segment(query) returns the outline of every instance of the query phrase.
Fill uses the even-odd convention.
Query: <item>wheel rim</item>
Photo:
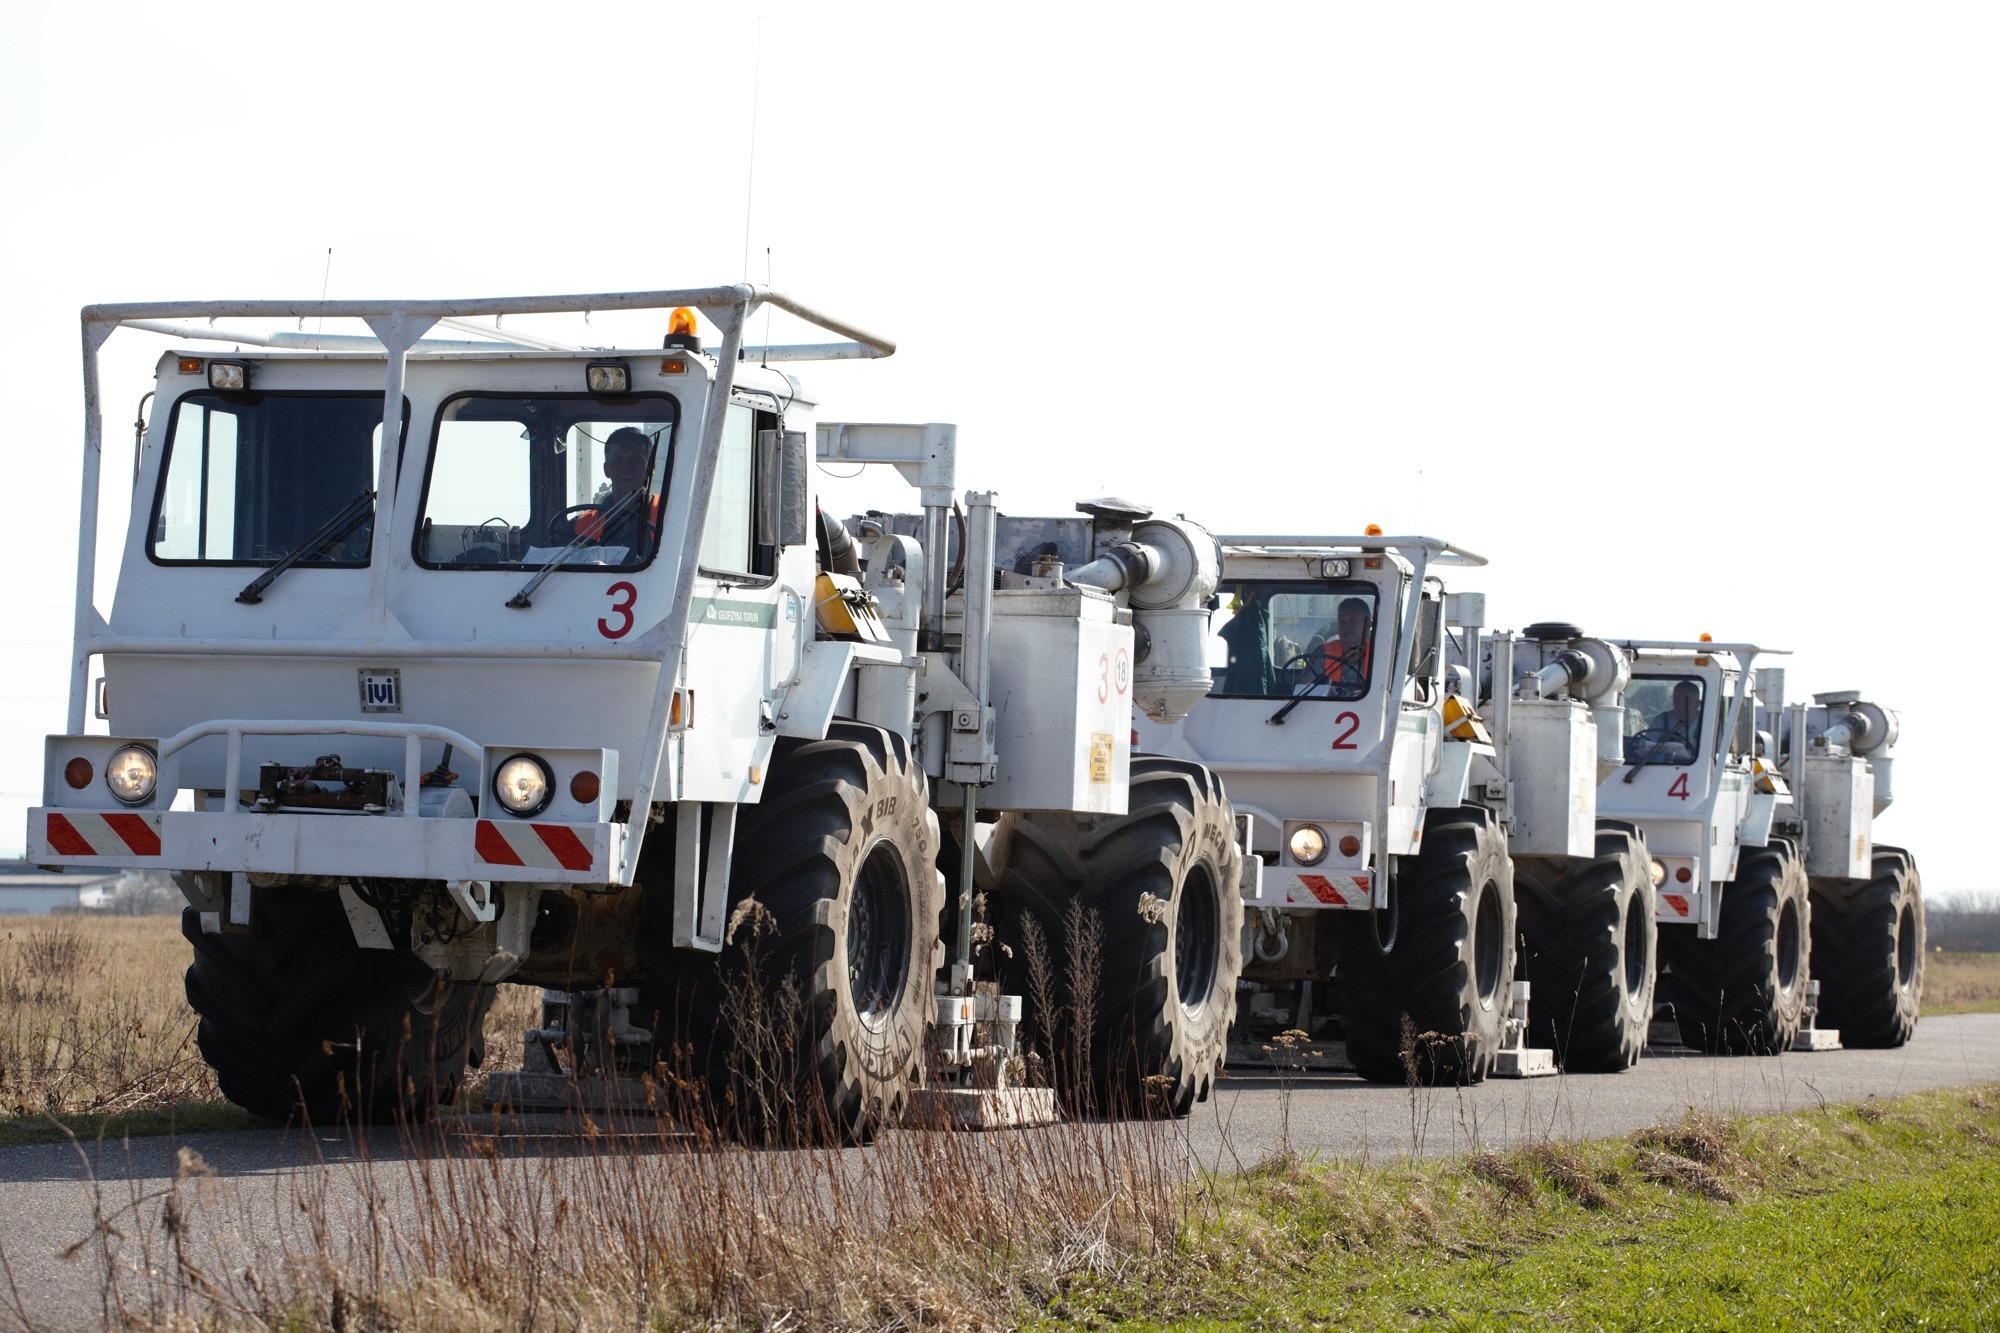
[[[870,851],[857,878],[848,915],[847,938],[848,983],[851,998],[861,1021],[875,1029],[883,1027],[901,1000],[908,972],[910,903],[900,857],[893,843],[881,842]]]
[[[1197,866],[1181,887],[1175,919],[1174,964],[1180,1007],[1189,1014],[1199,1012],[1209,999],[1219,967],[1220,911],[1214,881],[1205,865]]]
[[[1803,937],[1797,903],[1787,900],[1781,908],[1777,936],[1777,965],[1779,990],[1790,993],[1799,978],[1801,949]]]
[[[1916,931],[1914,909],[1906,902],[1898,915],[1896,947],[1897,980],[1899,989],[1907,990],[1913,984],[1917,957]]]
[[[1646,913],[1642,912],[1643,898],[1635,893],[1626,903],[1624,927],[1624,975],[1625,989],[1628,996],[1637,997],[1643,992],[1651,961],[1649,956]]]
[[[1483,1008],[1491,1009],[1497,997],[1501,974],[1502,934],[1501,912],[1497,882],[1489,881],[1481,887],[1476,912],[1473,941],[1475,982],[1479,1001]]]

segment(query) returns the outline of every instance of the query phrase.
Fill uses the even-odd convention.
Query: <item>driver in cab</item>
[[[662,496],[644,493],[652,445],[645,432],[629,425],[616,430],[606,439],[603,469],[609,484],[592,503],[596,506],[582,510],[575,518],[575,532],[580,538],[598,545],[625,545],[636,557],[651,550],[658,540]]]
[[[1368,603],[1360,597],[1347,597],[1339,605],[1336,613],[1335,636],[1324,639],[1318,646],[1320,672],[1335,697],[1358,697],[1365,685],[1371,665],[1372,643],[1370,639],[1371,617]]]
[[[1701,711],[1701,688],[1694,680],[1681,680],[1674,683],[1670,708],[1653,715],[1646,727],[1626,740],[1627,763],[1644,763],[1657,757],[1661,762],[1690,761],[1698,748]]]

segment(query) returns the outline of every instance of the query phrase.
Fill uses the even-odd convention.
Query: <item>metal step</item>
[[[918,1129],[991,1130],[1025,1128],[1054,1124],[1057,1118],[1054,1089],[1016,1087],[1000,1089],[928,1088],[912,1091],[903,1123],[906,1128]]]

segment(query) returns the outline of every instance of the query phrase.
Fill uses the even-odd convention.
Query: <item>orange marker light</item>
[[[177,359],[177,368],[180,374],[201,374],[204,368],[204,361],[200,358],[182,357]]]
[[[672,310],[669,320],[669,333],[673,335],[693,335],[698,332],[695,313],[691,308],[679,307]]]
[[[1366,526],[1364,530],[1364,535],[1371,537],[1378,537],[1384,534],[1381,525],[1371,523]]]
[[[1681,866],[1676,868],[1674,876],[1677,882],[1684,884],[1690,882],[1692,877],[1690,868],[1686,866]]]
[[[89,786],[94,776],[93,766],[86,758],[78,757],[70,760],[64,770],[65,781],[72,789],[81,790]]]
[[[1714,641],[1712,635],[1706,632],[1702,632],[1698,637],[1698,641],[1704,643],[1709,643]]]
[[[1349,834],[1342,837],[1338,844],[1339,851],[1345,857],[1351,858],[1357,856],[1361,848],[1360,840],[1356,836]]]
[[[591,804],[597,801],[600,791],[600,778],[596,773],[588,771],[579,771],[570,780],[569,791],[572,798],[582,804]]]

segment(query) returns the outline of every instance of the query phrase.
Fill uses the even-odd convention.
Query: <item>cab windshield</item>
[[[418,563],[431,568],[537,569],[573,546],[562,568],[635,567],[649,563],[657,547],[664,485],[678,411],[675,399],[662,394],[597,397],[585,395],[515,396],[468,394],[449,399],[440,410],[414,548]]]
[[[1629,765],[1652,764],[1682,766],[1694,764],[1698,755],[1706,702],[1706,683],[1700,676],[1658,675],[1633,677],[1626,693],[1623,759]]]
[[[299,565],[358,566],[367,564],[373,525],[366,494],[375,486],[383,402],[381,392],[273,393],[197,391],[175,403],[152,514],[147,554],[161,564],[270,565],[297,551]],[[333,522],[353,505],[353,521]]]
[[[1373,676],[1377,591],[1371,584],[1306,581],[1240,581],[1225,584],[1211,620],[1210,663],[1215,682],[1211,696],[1268,699],[1359,699],[1367,693]]]

